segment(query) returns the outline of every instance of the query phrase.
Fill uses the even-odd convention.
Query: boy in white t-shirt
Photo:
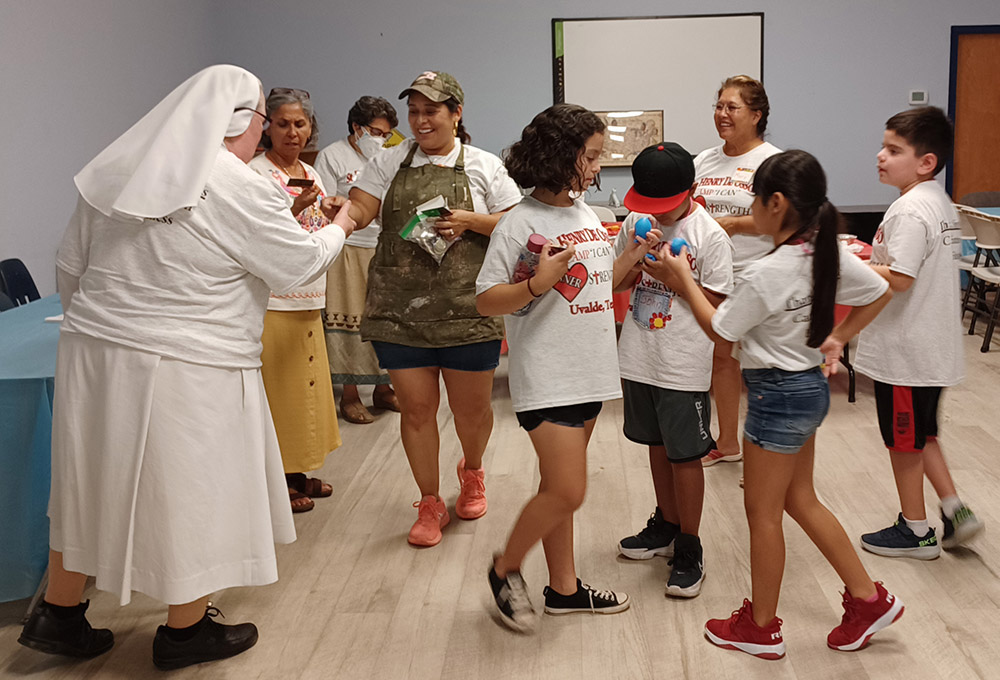
[[[901,196],[890,206],[875,236],[870,264],[890,285],[895,295],[882,313],[860,334],[855,368],[874,379],[879,425],[889,453],[902,509],[895,523],[886,529],[861,536],[862,548],[879,555],[923,559],[938,558],[941,549],[933,528],[928,525],[924,502],[923,479],[926,474],[941,500],[944,548],[956,547],[980,532],[984,526],[958,496],[937,438],[939,401],[944,388],[958,384],[964,377],[958,273],[954,260],[960,256],[960,230],[954,205],[934,177],[944,166],[953,148],[953,128],[943,111],[935,107],[922,107],[898,113],[887,121],[882,147],[877,157],[880,182],[899,188]]]
[[[712,371],[713,343],[699,326],[687,303],[662,281],[665,262],[646,258],[651,242],[661,241],[651,247],[669,247],[673,239],[684,239],[693,278],[715,305],[733,289],[733,245],[723,228],[692,198],[696,183],[692,156],[676,143],[666,142],[643,149],[632,165],[634,183],[624,202],[631,211],[616,239],[615,288],[632,288],[629,318],[624,323],[619,343],[619,361],[624,393],[624,435],[631,441],[648,446],[650,467],[658,505],[644,530],[619,542],[619,553],[632,559],[648,559],[660,554],[671,557],[672,570],[666,588],[668,596],[697,597],[703,578],[703,551],[698,535],[704,497],[704,476],[702,460],[716,445],[710,433],[711,405],[709,393]],[[656,230],[650,240],[636,238],[636,224],[649,219]]]

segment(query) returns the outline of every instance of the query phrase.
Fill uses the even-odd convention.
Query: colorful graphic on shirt
[[[554,289],[562,295],[568,302],[572,302],[579,294],[587,282],[588,276],[588,270],[584,264],[577,262],[570,268],[560,281],[555,284]]]

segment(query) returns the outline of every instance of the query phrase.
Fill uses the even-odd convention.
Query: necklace
[[[292,171],[302,166],[300,162],[297,158],[292,168],[285,167],[284,165],[277,160],[275,158],[269,151],[267,154],[265,154],[271,162],[284,172],[290,177],[295,177]]]

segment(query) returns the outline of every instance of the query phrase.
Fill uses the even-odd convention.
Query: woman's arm
[[[837,366],[845,345],[877,316],[880,311],[886,306],[892,297],[893,293],[891,285],[882,296],[867,305],[856,307],[852,307],[846,318],[836,326],[820,347],[826,358],[825,362],[824,375],[828,376],[837,372]]]
[[[550,254],[551,244],[547,244],[543,249],[535,274],[527,280],[511,284],[499,284],[478,295],[476,299],[477,311],[484,316],[498,316],[512,313],[522,308],[549,290],[565,275],[569,268],[569,263],[575,255],[575,246],[571,245],[564,251],[554,255]]]
[[[355,230],[363,229],[369,225],[374,218],[378,215],[381,205],[380,199],[354,186],[349,193],[350,203],[349,214],[352,220],[356,223]],[[341,197],[330,197],[334,199],[338,199]]]
[[[56,271],[57,281],[57,286],[60,298],[61,305],[64,312],[69,309],[72,296],[78,291],[80,278],[66,271],[57,265]]]
[[[510,208],[491,214],[484,214],[471,211],[458,209],[453,211],[451,215],[436,222],[435,227],[448,238],[456,238],[466,231],[472,231],[486,236],[490,236],[503,214],[507,212]]]

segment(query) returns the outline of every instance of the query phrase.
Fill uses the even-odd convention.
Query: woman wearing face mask
[[[358,385],[375,385],[372,399],[374,408],[398,411],[399,406],[387,372],[379,367],[377,358],[370,344],[361,341],[360,329],[368,278],[368,267],[376,246],[381,228],[377,217],[366,229],[352,234],[341,254],[328,272],[325,319],[326,342],[332,383],[344,385],[339,414],[350,423],[370,424],[375,420],[359,398]],[[398,124],[397,114],[391,103],[382,97],[363,96],[353,105],[348,114],[349,136],[337,141],[320,151],[315,162],[315,167],[330,195],[346,196],[361,174],[364,164],[383,150],[383,145]]]
[[[323,466],[326,456],[341,444],[326,353],[321,312],[325,306],[326,278],[325,274],[300,287],[283,293],[272,292],[264,322],[262,362],[262,374],[280,446],[292,512],[306,512],[314,507],[314,498],[331,496],[333,490],[331,485],[306,474]],[[275,87],[268,95],[265,109],[272,122],[261,139],[267,151],[249,162],[251,168],[279,185],[292,201],[291,211],[304,231],[314,233],[330,223],[322,209],[324,200],[331,202],[320,178],[314,169],[300,160],[299,155],[318,135],[316,121],[308,91]]]
[[[420,75],[399,97],[407,99],[409,124],[415,137],[378,155],[367,164],[361,178],[351,190],[351,216],[363,227],[380,214],[382,229],[372,263],[361,331],[363,340],[372,341],[381,366],[388,370],[401,407],[401,439],[419,490],[418,517],[407,538],[412,545],[436,546],[450,517],[439,491],[439,382],[443,377],[464,457],[457,463],[461,489],[454,510],[461,519],[480,518],[487,511],[482,457],[494,423],[490,399],[503,331],[501,318],[480,316],[475,307],[475,283],[492,232],[502,213],[518,203],[522,195],[497,156],[469,145],[462,121],[464,94],[458,82],[448,73],[429,71]],[[445,197],[453,214],[437,223],[440,235],[454,242],[439,263],[420,247],[398,235],[418,206],[438,196]]]

